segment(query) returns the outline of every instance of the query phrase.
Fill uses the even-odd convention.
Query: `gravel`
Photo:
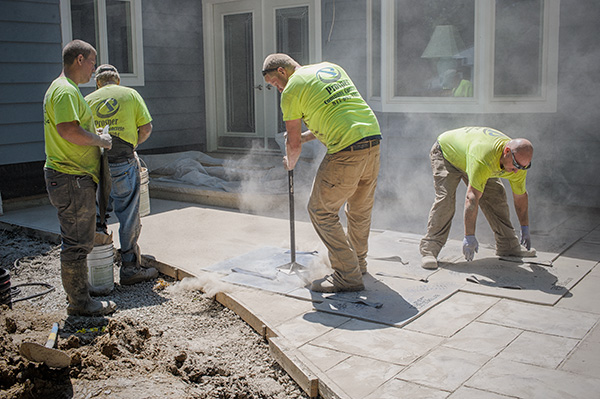
[[[155,281],[120,287],[117,283],[109,295],[98,299],[111,299],[119,305],[118,311],[111,316],[90,318],[67,316],[65,311],[67,303],[60,277],[59,247],[56,243],[29,236],[21,228],[0,228],[0,267],[9,270],[12,287],[25,283],[49,283],[55,290],[41,296],[24,300],[18,299],[48,290],[44,285],[20,286],[11,309],[4,305],[0,317],[0,398],[100,398],[309,398],[270,355],[267,342],[233,312],[215,301],[212,293],[200,290],[204,284],[194,279],[185,279],[179,283],[161,274]],[[45,343],[53,322],[59,322],[58,348],[71,356],[71,367],[58,370],[27,360],[17,351],[22,342]],[[115,281],[118,281],[118,270],[115,266]]]

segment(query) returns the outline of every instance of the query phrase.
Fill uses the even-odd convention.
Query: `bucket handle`
[[[141,170],[142,166],[147,169],[147,165],[143,160],[143,159],[138,156],[137,151],[134,151],[134,155],[136,160],[138,164],[138,169],[139,169],[141,173]]]

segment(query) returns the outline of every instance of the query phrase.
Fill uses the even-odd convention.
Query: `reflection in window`
[[[277,48],[277,52],[286,53],[302,65],[306,65],[309,61],[308,44],[309,40],[308,23],[308,6],[301,7],[278,9],[276,10]]]
[[[106,0],[108,41],[109,63],[113,65],[122,73],[133,73],[133,51],[132,28],[131,24],[132,18],[131,3],[127,0]]]
[[[71,13],[72,33],[73,39],[79,39],[85,41],[93,46],[98,51],[97,32],[97,23],[95,1],[93,0],[71,0]]]
[[[494,72],[494,97],[509,96],[541,96],[543,23],[543,5],[541,0],[521,0],[516,2],[511,0],[496,0],[496,14]]]
[[[276,10],[276,33],[277,31],[276,44],[277,52],[288,54],[301,65],[307,65],[309,62],[309,20],[308,22],[309,10],[307,5],[302,7],[282,8]],[[278,133],[286,130],[281,110],[279,107],[278,116]],[[281,96],[278,92],[278,103],[280,103]]]
[[[131,0],[105,0],[106,12],[106,28],[107,36],[105,41],[99,40],[99,21],[97,9],[98,1],[92,0],[71,0],[71,12],[72,34],[73,39],[81,39],[95,47],[98,53],[97,64],[109,63],[115,66],[121,74],[134,73],[133,56],[134,46],[133,42],[132,25],[133,18]],[[103,59],[102,45],[106,45],[107,49],[108,59]]]
[[[396,0],[395,10],[396,14],[395,23],[395,78],[394,97],[473,97],[472,79],[474,59],[474,0],[424,0],[417,2],[409,0]]]
[[[253,84],[254,80],[253,39],[252,33],[253,25],[253,17],[252,13],[226,15],[223,20],[224,28],[226,94],[227,126],[227,131],[234,132],[255,132],[255,109]]]

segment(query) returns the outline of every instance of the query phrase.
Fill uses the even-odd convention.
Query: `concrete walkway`
[[[217,295],[217,300],[234,311],[268,340],[274,357],[311,397],[369,399],[402,398],[544,398],[600,398],[600,289],[600,214],[561,213],[561,223],[541,230],[533,237],[537,247],[556,254],[551,271],[572,270],[571,274],[557,282],[553,287],[569,286],[568,290],[555,293],[551,305],[536,304],[534,292],[517,300],[509,288],[496,287],[476,293],[469,283],[404,324],[397,326],[334,312],[315,310],[316,302],[266,290],[230,284]],[[245,254],[264,246],[289,247],[289,221],[194,204],[151,198],[151,215],[142,218],[143,228],[140,243],[145,262],[176,278],[195,277],[209,285],[218,280],[220,275],[204,270],[210,266]],[[0,224],[20,226],[49,234],[59,233],[56,213],[50,205],[38,205],[29,208],[7,211],[0,218]],[[296,240],[300,250],[324,250],[310,224],[296,221]],[[393,289],[394,285],[370,267],[368,277],[377,283],[384,282]],[[449,263],[442,266],[440,273],[455,274]],[[536,266],[525,263],[518,268],[532,271]],[[396,289],[396,297],[408,296],[402,289]],[[384,308],[393,308],[395,303],[385,303]]]

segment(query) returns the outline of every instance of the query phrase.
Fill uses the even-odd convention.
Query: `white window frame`
[[[133,73],[120,73],[121,80],[121,84],[125,86],[145,86],[143,47],[142,14],[142,4],[141,0],[129,0],[131,5],[131,20],[133,65]],[[106,23],[106,4],[105,0],[95,0],[97,7],[97,14],[99,23],[98,30],[98,46],[97,65],[104,63],[110,63],[108,56],[108,41]],[[62,37],[63,47],[73,39],[72,35],[71,14],[71,0],[60,0]],[[96,87],[92,79],[89,83],[79,85],[83,87]]]
[[[494,61],[495,4],[494,0],[475,0],[475,62],[473,74],[474,92],[472,97],[452,98],[432,97],[395,97],[393,90],[396,71],[394,67],[395,51],[394,32],[395,0],[367,0],[367,45],[368,101],[373,109],[380,112],[451,113],[551,113],[557,111],[558,57],[560,0],[544,0],[543,27],[541,95],[536,97],[493,97]],[[381,39],[381,71],[374,73],[371,60],[372,18],[372,1],[381,1]],[[381,97],[372,96],[372,80],[375,74],[381,77]]]

